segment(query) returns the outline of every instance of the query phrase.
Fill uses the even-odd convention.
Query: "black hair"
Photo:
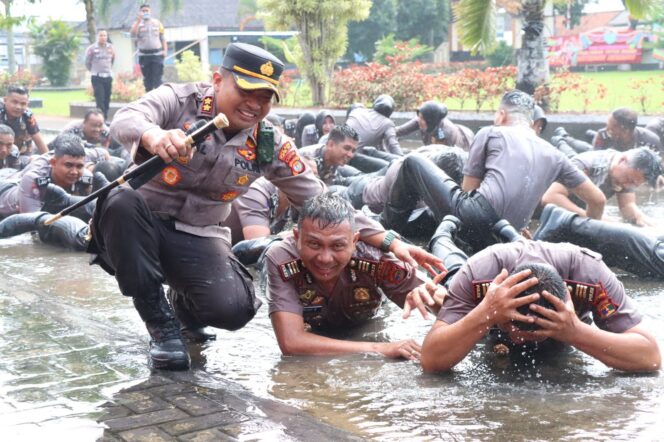
[[[11,127],[4,124],[0,124],[0,135],[4,135],[5,134],[10,135],[13,137],[15,137],[15,133],[13,129]]]
[[[27,87],[21,85],[15,84],[8,86],[7,91],[7,95],[14,93],[21,95],[29,95],[29,91]]]
[[[442,120],[447,116],[448,110],[446,106],[436,101],[427,101],[418,108],[417,113],[419,115],[423,118],[427,126],[426,132],[431,133],[436,130]]]
[[[353,232],[355,231],[355,210],[349,202],[332,192],[329,191],[307,200],[300,211],[298,222],[298,229],[301,229],[303,221],[308,218],[317,222],[318,227],[324,229],[330,226],[336,226],[348,221]]]
[[[463,178],[463,168],[468,157],[468,153],[456,146],[448,146],[432,158],[432,161],[451,178],[458,184],[461,185]]]
[[[84,157],[86,154],[82,138],[72,133],[61,133],[52,140],[48,145],[50,149],[54,150],[55,157],[58,158],[67,155],[74,157]]]
[[[94,167],[94,172],[99,172],[103,174],[109,182],[114,181],[122,175],[123,171],[123,166],[117,161],[113,160],[107,161],[102,161],[98,163]]]
[[[145,7],[150,8],[151,10],[151,8],[150,4],[146,3],[144,3],[138,8],[141,9]]]
[[[516,114],[525,119],[528,123],[532,123],[535,104],[535,102],[532,96],[520,90],[513,90],[504,94],[500,103],[500,108],[506,111],[509,115],[513,116]]]
[[[357,132],[351,127],[345,124],[336,126],[329,132],[328,136],[328,140],[336,143],[343,142],[347,138],[357,141],[359,140],[359,136]]]
[[[634,111],[628,108],[618,108],[613,111],[611,115],[616,122],[622,127],[629,130],[634,130],[637,124],[638,118],[638,114]]]
[[[642,172],[646,180],[651,187],[655,187],[659,176],[663,173],[660,154],[646,147],[640,147],[638,148],[631,149],[626,152],[629,167],[636,169]]]
[[[512,271],[511,275],[518,273],[525,270],[531,270],[531,274],[529,278],[534,277],[538,279],[538,283],[518,295],[517,298],[523,297],[535,293],[540,293],[540,298],[533,303],[548,309],[554,309],[551,303],[541,295],[543,291],[546,291],[559,299],[564,301],[567,295],[567,287],[564,281],[555,268],[548,264],[538,263],[526,263],[519,266]],[[519,313],[528,316],[532,316],[541,317],[529,308],[530,303],[518,308]],[[515,321],[514,323],[520,330],[534,330],[539,328],[537,325]]]
[[[84,115],[84,121],[87,121],[91,115],[101,115],[103,118],[103,113],[100,109],[96,108],[94,108],[86,111]]]

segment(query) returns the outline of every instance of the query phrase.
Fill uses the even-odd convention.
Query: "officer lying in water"
[[[389,244],[383,244],[382,251],[358,240],[359,236],[355,226],[355,212],[348,202],[336,195],[326,193],[308,200],[301,210],[297,228],[283,241],[274,245],[266,253],[266,265],[268,284],[266,293],[269,301],[269,315],[282,353],[289,355],[328,355],[371,352],[378,353],[392,358],[419,359],[421,346],[412,339],[394,342],[364,342],[335,339],[312,333],[308,329],[339,329],[364,323],[374,317],[381,305],[383,295],[404,309],[404,318],[408,317],[413,309],[418,309],[426,319],[427,309],[439,307],[444,292],[443,288],[420,276],[411,265],[400,261],[388,252]]]
[[[635,372],[653,372],[660,369],[661,355],[655,338],[642,324],[642,315],[637,311],[636,303],[626,295],[623,285],[595,252],[568,243],[556,244],[537,241],[520,240],[510,243],[494,245],[473,256],[449,281],[449,287],[436,321],[424,342],[421,361],[423,369],[428,372],[449,370],[459,363],[491,329],[497,327],[509,336],[509,343],[516,345],[537,345],[548,338],[574,347],[613,368]],[[590,315],[597,326],[590,326]]]

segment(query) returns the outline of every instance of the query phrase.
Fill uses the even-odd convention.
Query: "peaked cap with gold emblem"
[[[259,47],[244,43],[231,43],[226,49],[222,63],[222,68],[226,69],[232,72],[237,85],[244,90],[268,89],[274,92],[278,102],[280,97],[278,89],[279,79],[284,67],[283,62],[269,52]]]

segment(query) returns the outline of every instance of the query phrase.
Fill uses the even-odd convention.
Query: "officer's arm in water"
[[[655,220],[648,216],[640,210],[636,203],[636,194],[633,192],[625,192],[616,194],[617,203],[623,218],[627,221],[641,227],[654,227],[658,225]]]
[[[585,210],[578,206],[569,198],[570,192],[565,186],[557,182],[552,184],[542,197],[542,205],[553,204],[571,211],[580,215],[595,219],[602,219],[603,210],[606,202],[606,198],[602,191],[589,180],[587,180],[570,191],[586,203],[587,207]]]

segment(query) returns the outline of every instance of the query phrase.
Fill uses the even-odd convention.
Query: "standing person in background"
[[[164,58],[167,53],[167,43],[164,37],[164,28],[161,22],[157,18],[152,18],[150,13],[151,9],[149,4],[146,3],[141,5],[139,13],[136,20],[132,25],[130,33],[136,39],[140,65],[146,92],[153,90],[162,84],[162,78],[164,66]]]
[[[113,47],[108,41],[108,35],[106,30],[100,30],[97,35],[97,42],[89,46],[86,51],[86,57],[85,61],[86,67],[91,73],[91,81],[97,108],[101,110],[105,121],[108,121],[108,113],[110,105],[110,100],[112,88],[112,67],[115,57],[115,52]]]

